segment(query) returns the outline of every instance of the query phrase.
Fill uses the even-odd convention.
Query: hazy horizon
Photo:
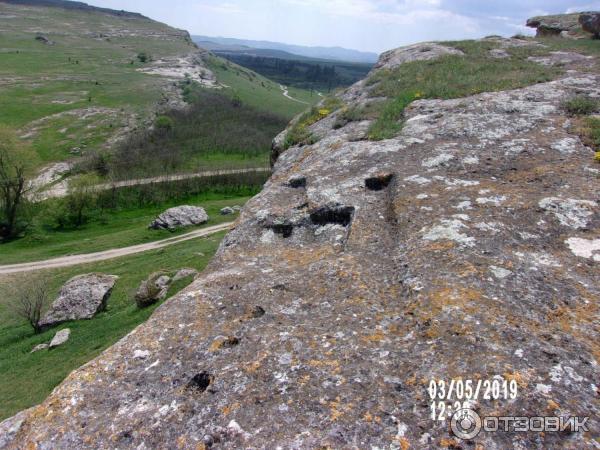
[[[475,0],[332,0],[325,2],[318,0],[230,0],[223,2],[215,0],[174,0],[168,3],[160,0],[87,0],[92,5],[139,12],[151,18],[188,31],[195,35],[227,37],[242,39],[272,41],[305,46],[340,47],[378,53],[388,49],[421,41],[477,38],[492,34],[508,36],[518,33],[532,34],[533,30],[524,27],[526,19],[531,16],[589,10],[600,10],[600,0],[575,2],[560,0],[514,0],[483,2]]]

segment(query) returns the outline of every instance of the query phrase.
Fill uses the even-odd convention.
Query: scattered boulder
[[[54,41],[50,40],[50,39],[43,35],[37,35],[35,38],[37,41],[42,43],[46,45],[53,45],[55,44]]]
[[[172,280],[174,282],[176,282],[187,277],[191,276],[195,276],[199,273],[196,269],[190,268],[183,268],[178,271],[174,276]]]
[[[600,12],[584,12],[579,17],[579,23],[584,31],[592,34],[596,39],[600,39]]]
[[[220,210],[221,215],[230,215],[235,213],[235,211],[233,208],[229,207],[225,207]]]
[[[141,283],[135,295],[135,301],[138,307],[143,308],[151,305],[165,298],[172,280],[165,272],[156,272],[151,274],[148,278]]]
[[[35,352],[43,350],[48,348],[49,346],[49,344],[47,343],[44,343],[36,345],[33,349],[32,349],[30,353],[35,353]]]
[[[63,344],[68,341],[71,332],[69,328],[65,328],[65,329],[58,331],[53,338],[48,346],[49,349],[54,348]]]
[[[150,225],[149,228],[154,229],[164,229],[173,230],[185,227],[204,224],[210,219],[204,209],[200,207],[184,205],[168,209],[157,217]]]
[[[71,320],[90,319],[96,314],[106,308],[106,304],[118,277],[113,275],[109,275],[93,273],[78,276],[71,278],[61,289],[57,298],[53,303],[50,309],[39,323],[42,328],[47,328]]]
[[[231,208],[233,208],[233,210],[238,212],[242,210],[242,207],[239,205],[235,205]]]

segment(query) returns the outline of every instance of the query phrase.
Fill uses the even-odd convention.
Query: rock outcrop
[[[559,36],[570,38],[580,38],[585,36],[586,32],[598,38],[600,35],[600,12],[581,12],[583,13],[564,14],[548,16],[541,16],[528,19],[527,26],[537,30],[536,34],[538,37]]]
[[[207,222],[209,218],[204,209],[200,207],[183,205],[169,209],[159,215],[149,226],[149,228],[156,229],[164,229],[173,230],[180,228],[203,224]]]
[[[395,138],[376,142],[365,140],[369,119],[334,128],[337,112],[310,126],[319,142],[285,150],[275,141],[274,173],[262,192],[246,204],[234,229],[227,235],[211,265],[188,288],[159,307],[149,321],[67,378],[43,404],[0,425],[11,432],[4,448],[288,448],[418,448],[552,448],[593,449],[598,438],[599,314],[600,209],[598,203],[598,177],[591,152],[570,129],[570,121],[561,110],[562,101],[577,93],[600,98],[600,75],[574,70],[557,80],[510,91],[479,94],[454,100],[416,100],[406,110],[404,128]],[[452,434],[447,416],[432,418],[432,398],[428,389],[432,382],[456,380],[495,381],[515,387],[515,395],[486,398],[483,391],[468,403],[479,415],[589,417],[589,432],[483,433],[465,443]],[[348,106],[368,102],[370,85],[363,80],[339,95]],[[403,60],[402,49],[385,56],[380,66]],[[448,392],[444,405],[454,409],[459,399]]]
[[[581,14],[578,20],[583,30],[587,32],[592,34],[596,39],[600,39],[600,12],[587,12]]]
[[[41,328],[47,328],[71,320],[90,319],[96,314],[106,308],[106,304],[118,277],[113,275],[97,274],[92,274],[80,275],[70,279],[61,289],[57,298],[40,322]]]

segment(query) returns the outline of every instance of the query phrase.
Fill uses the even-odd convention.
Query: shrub
[[[141,63],[145,63],[149,61],[151,61],[151,56],[149,55],[145,52],[141,52],[137,54],[137,58]]]
[[[16,300],[13,306],[15,313],[21,318],[26,320],[33,329],[36,334],[40,333],[42,330],[40,323],[42,312],[49,299],[48,284],[44,278],[30,280],[20,287]]]
[[[562,106],[565,111],[570,115],[588,115],[599,109],[600,103],[597,99],[592,98],[586,95],[578,95],[568,99],[563,102]]]
[[[155,125],[156,129],[162,132],[166,132],[170,131],[173,127],[174,126],[174,122],[172,118],[168,116],[164,115],[161,115],[156,118]]]

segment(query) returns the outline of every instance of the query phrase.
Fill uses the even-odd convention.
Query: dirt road
[[[0,266],[0,275],[39,270],[65,267],[101,261],[134,254],[151,250],[155,250],[196,238],[208,236],[228,229],[232,226],[233,222],[225,223],[193,231],[189,233],[158,241],[122,248],[114,249],[93,253],[67,256],[41,261],[15,264]]]

